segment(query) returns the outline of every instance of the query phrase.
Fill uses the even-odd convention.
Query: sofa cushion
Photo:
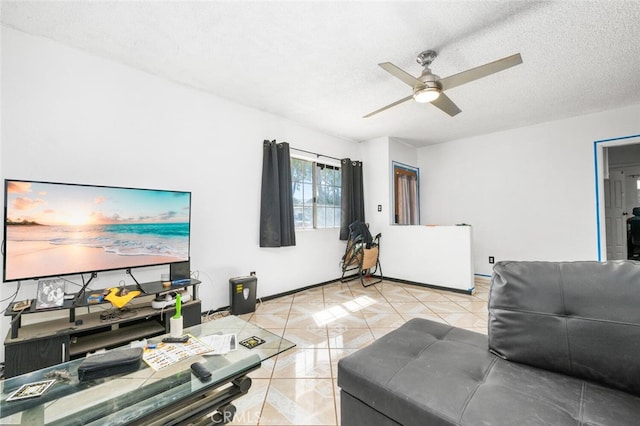
[[[491,370],[470,400],[459,424],[464,425],[482,425],[503,426],[524,425],[572,425],[609,426],[636,425],[640,414],[640,398],[623,392],[580,379],[500,359]]]
[[[502,358],[594,381],[640,396],[640,282],[640,263],[631,261],[599,262],[500,262],[496,264],[490,290],[489,309],[489,349]]]
[[[379,424],[425,425],[572,425],[633,425],[640,416],[640,398],[579,379],[521,364],[508,362],[487,351],[487,336],[424,319],[413,319],[364,348],[340,360],[338,367],[338,384],[342,389],[342,425],[371,425],[370,418],[390,419]],[[374,410],[378,414],[365,416],[366,409]]]
[[[447,424],[457,421],[465,406],[469,397],[475,390],[497,358],[487,351],[486,336],[427,320],[417,318],[409,321],[399,328],[383,336],[370,345],[340,360],[338,366],[338,385],[351,395],[401,424]]]

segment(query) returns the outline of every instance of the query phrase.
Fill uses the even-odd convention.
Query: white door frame
[[[605,161],[603,151],[604,147],[628,145],[640,143],[640,134],[633,135],[594,141],[594,157],[595,179],[596,224],[597,240],[597,261],[603,261],[603,253],[606,258],[606,231],[604,221],[601,219],[605,217],[604,206],[604,193],[600,188],[604,188],[605,168],[609,165],[604,165]]]

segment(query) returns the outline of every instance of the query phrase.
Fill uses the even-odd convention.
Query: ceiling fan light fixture
[[[413,95],[415,101],[419,103],[429,103],[435,101],[440,95],[440,89],[436,87],[426,87],[419,90],[416,90]]]
[[[417,62],[425,68],[417,78],[389,62],[377,64],[393,76],[412,88],[412,94],[364,116],[366,118],[406,102],[412,99],[419,103],[430,103],[435,107],[452,117],[462,112],[449,97],[445,92],[452,88],[480,79],[522,63],[522,58],[519,53],[446,77],[442,79],[431,71],[429,67],[438,54],[434,51],[428,50],[418,54]]]

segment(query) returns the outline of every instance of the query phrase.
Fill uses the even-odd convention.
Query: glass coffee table
[[[202,340],[209,336],[219,334],[235,334],[238,342],[254,337],[265,342],[251,349],[236,343],[237,349],[222,355],[194,355],[156,371],[143,362],[136,372],[89,381],[79,382],[77,370],[83,359],[75,360],[7,379],[0,383],[1,396],[0,423],[4,425],[16,424],[59,425],[167,425],[188,423],[197,424],[224,424],[232,420],[235,410],[232,401],[247,393],[251,385],[248,373],[259,368],[262,362],[295,346],[292,342],[234,316],[228,316],[185,329],[184,332]],[[22,385],[47,380],[52,377],[57,381],[41,396],[24,400],[6,401],[9,396]],[[212,378],[204,383],[192,373],[190,366],[195,362],[201,362],[212,374]],[[148,340],[148,344],[160,343],[164,335]]]

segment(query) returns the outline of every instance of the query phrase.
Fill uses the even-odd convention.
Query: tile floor
[[[489,280],[476,278],[474,294],[469,295],[385,281],[365,289],[357,280],[346,284],[336,282],[258,304],[255,312],[240,317],[297,343],[297,347],[263,363],[262,368],[252,373],[253,385],[248,394],[234,402],[238,410],[232,425],[340,425],[339,389],[337,385],[337,364],[339,359],[368,344],[414,317],[426,318],[482,333],[487,334],[487,307]]]

